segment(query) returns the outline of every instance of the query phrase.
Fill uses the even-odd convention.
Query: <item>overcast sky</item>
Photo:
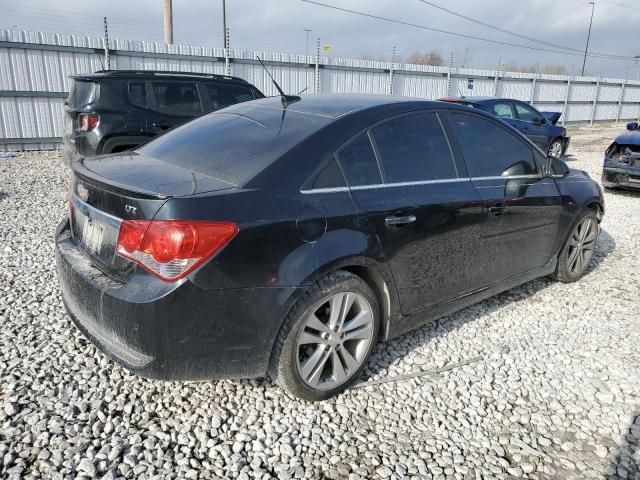
[[[583,57],[499,45],[364,17],[295,0],[227,0],[227,14],[231,47],[304,53],[306,48],[306,29],[310,29],[309,50],[314,53],[317,38],[332,47],[330,57],[390,57],[395,45],[399,56],[407,57],[411,52],[436,50],[448,59],[451,52],[459,62],[465,49],[469,50],[468,66],[494,69],[500,62],[521,64],[564,65],[568,71],[580,72]],[[162,41],[162,0],[24,0],[20,1],[0,0],[0,27],[52,32],[73,33],[100,36],[102,32],[102,16],[108,16],[111,37]],[[436,4],[504,29],[570,48],[584,49],[591,12],[590,2],[583,0],[429,0]],[[506,42],[557,50],[481,26],[437,9],[418,0],[317,0],[318,2],[429,27]],[[637,35],[640,18],[640,5],[634,0],[596,0],[590,51],[631,57],[640,54]],[[222,46],[222,0],[173,0],[174,20],[174,43]],[[634,61],[588,58],[586,72],[597,76],[603,68],[605,76],[620,77],[629,69],[629,76],[635,78],[636,68]]]

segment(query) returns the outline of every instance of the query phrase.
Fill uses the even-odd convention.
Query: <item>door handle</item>
[[[416,215],[407,215],[405,216],[390,216],[385,218],[385,222],[386,226],[397,226],[395,227],[407,225],[416,221]]]
[[[488,208],[488,210],[490,214],[495,216],[499,216],[505,213],[506,211],[506,207],[503,203],[498,203]]]
[[[159,122],[157,123],[153,123],[153,127],[154,126],[163,130],[169,129],[171,126],[169,123],[165,122]]]

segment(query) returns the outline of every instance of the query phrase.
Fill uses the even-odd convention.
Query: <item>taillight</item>
[[[96,127],[99,121],[99,115],[92,113],[83,113],[78,115],[78,130],[83,131],[89,131]]]
[[[161,221],[139,220],[124,220],[121,225],[115,254],[137,263],[162,280],[172,282],[184,277],[227,244],[239,232],[236,224],[228,222],[186,221],[173,220]]]

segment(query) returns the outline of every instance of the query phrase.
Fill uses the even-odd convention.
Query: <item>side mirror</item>
[[[553,178],[563,178],[569,174],[570,170],[567,164],[562,160],[556,157],[552,156],[547,156],[547,163],[545,169],[545,176]]]
[[[632,131],[638,130],[639,128],[639,124],[636,122],[632,122],[627,124],[627,130]]]

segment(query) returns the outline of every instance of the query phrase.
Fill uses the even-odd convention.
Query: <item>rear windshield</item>
[[[283,116],[281,109],[257,105],[255,101],[243,104],[238,104],[198,118],[170,131],[139,148],[138,152],[173,165],[211,176],[237,186],[244,185],[273,162],[303,140],[327,124],[331,120],[319,116],[290,111]]]
[[[84,81],[74,80],[68,99],[68,105],[73,108],[82,107],[91,103],[95,100],[96,88],[96,83],[89,81]]]

